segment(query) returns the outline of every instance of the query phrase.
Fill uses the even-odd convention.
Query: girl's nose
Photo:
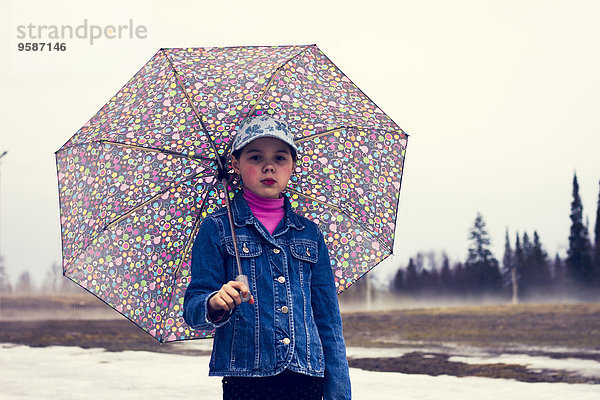
[[[274,172],[274,167],[272,163],[266,163],[263,168],[263,172]]]

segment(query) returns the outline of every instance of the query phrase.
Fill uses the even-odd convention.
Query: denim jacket
[[[252,213],[240,191],[231,202],[243,273],[248,276],[250,289],[255,301],[253,305],[242,303],[224,319],[214,324],[208,317],[207,306],[209,297],[218,291],[222,285],[238,276],[227,210],[223,208],[205,218],[200,227],[192,249],[192,277],[185,294],[184,318],[191,327],[202,329],[216,328],[209,372],[210,376],[230,376],[253,377],[272,376],[286,369],[311,376],[324,377],[325,399],[351,399],[349,372],[336,289],[328,252],[322,234],[315,223],[294,213],[288,199],[284,196],[285,216],[271,235]]]

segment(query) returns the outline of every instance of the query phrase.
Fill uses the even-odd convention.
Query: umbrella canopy
[[[397,211],[407,135],[333,64],[315,45],[297,46],[162,49],[56,153],[60,199],[63,263],[64,274],[114,308],[160,341],[169,341],[208,337],[213,331],[192,330],[182,319],[183,295],[190,279],[191,247],[199,225],[205,216],[225,205],[225,196],[218,178],[219,170],[226,169],[231,144],[237,128],[251,115],[273,113],[288,122],[299,150],[299,163],[288,187],[288,194],[297,212],[315,221],[324,232],[339,293],[392,253]]]

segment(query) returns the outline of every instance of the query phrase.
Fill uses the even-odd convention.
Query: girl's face
[[[241,177],[245,188],[260,196],[274,199],[279,198],[280,194],[286,187],[293,171],[293,161],[289,146],[281,140],[270,137],[262,137],[251,142],[242,149],[239,159],[232,156],[232,167]]]

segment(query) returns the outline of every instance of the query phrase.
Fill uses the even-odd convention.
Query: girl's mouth
[[[271,179],[265,179],[260,182],[264,183],[262,184],[269,185],[269,186],[275,184],[275,180]]]

